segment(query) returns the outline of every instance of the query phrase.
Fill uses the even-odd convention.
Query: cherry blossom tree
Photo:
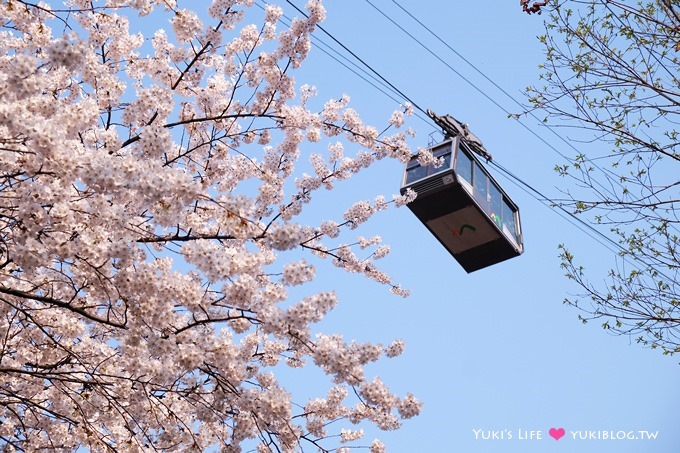
[[[307,14],[281,26],[282,8],[246,0],[214,0],[206,11],[191,11],[175,0],[70,0],[64,4],[10,0],[0,2],[0,434],[0,444],[5,451],[206,451],[344,451],[361,446],[379,453],[386,447],[378,440],[361,441],[363,425],[395,430],[422,407],[413,395],[395,396],[379,377],[366,376],[364,366],[385,356],[398,356],[405,346],[399,339],[386,346],[345,340],[340,333],[319,333],[315,326],[339,303],[335,292],[314,292],[297,300],[290,289],[313,281],[318,267],[332,265],[382,283],[397,295],[407,294],[374,264],[390,251],[378,238],[356,238],[356,229],[379,211],[407,203],[414,195],[382,197],[349,205],[341,218],[316,222],[303,214],[316,194],[386,158],[408,161],[410,131],[400,129],[411,109],[407,104],[390,116],[381,130],[363,123],[347,97],[321,102],[314,111],[315,89],[296,85],[293,75],[310,51],[310,34],[326,14],[320,0],[309,0]],[[294,397],[276,377],[287,368],[317,368],[330,377],[327,392]]]

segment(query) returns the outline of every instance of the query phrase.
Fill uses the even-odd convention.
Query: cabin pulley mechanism
[[[462,141],[474,152],[486,159],[488,161],[492,161],[492,156],[485,148],[480,139],[469,130],[468,125],[459,121],[450,115],[439,116],[429,109],[428,108],[427,113],[436,124],[443,129],[446,138],[452,138],[460,135]]]

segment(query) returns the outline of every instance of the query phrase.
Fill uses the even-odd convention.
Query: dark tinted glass
[[[463,179],[472,185],[472,160],[463,150],[459,148],[457,152],[456,161],[456,165],[455,170],[458,175]]]
[[[500,228],[502,225],[502,214],[503,198],[499,188],[491,181],[489,181],[489,198],[490,210],[489,214],[491,217],[497,224]]]
[[[473,193],[475,198],[480,204],[483,209],[488,213],[489,209],[488,189],[488,185],[489,181],[487,176],[478,164],[475,163],[473,167],[473,183],[474,191]]]
[[[407,169],[407,175],[406,182],[407,184],[427,176],[427,167],[421,167],[420,165],[416,165]]]
[[[507,229],[519,244],[519,242],[516,225],[515,212],[513,208],[508,204],[506,200],[503,200],[503,210],[502,217],[503,227]]]

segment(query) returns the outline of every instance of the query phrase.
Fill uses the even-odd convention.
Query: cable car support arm
[[[492,156],[485,148],[480,139],[469,131],[468,125],[460,122],[450,115],[439,116],[429,109],[428,108],[427,113],[432,120],[444,131],[446,138],[450,138],[460,136],[462,141],[473,151],[487,160],[487,162],[492,161]]]

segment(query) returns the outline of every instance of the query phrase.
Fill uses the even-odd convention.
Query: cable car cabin
[[[436,169],[434,165],[420,166],[415,155],[406,167],[401,188],[402,195],[410,188],[417,193],[417,198],[407,206],[444,246],[468,273],[520,255],[523,251],[523,246],[518,208],[486,170],[478,159],[457,136],[430,148],[435,157],[443,158],[444,164]]]

